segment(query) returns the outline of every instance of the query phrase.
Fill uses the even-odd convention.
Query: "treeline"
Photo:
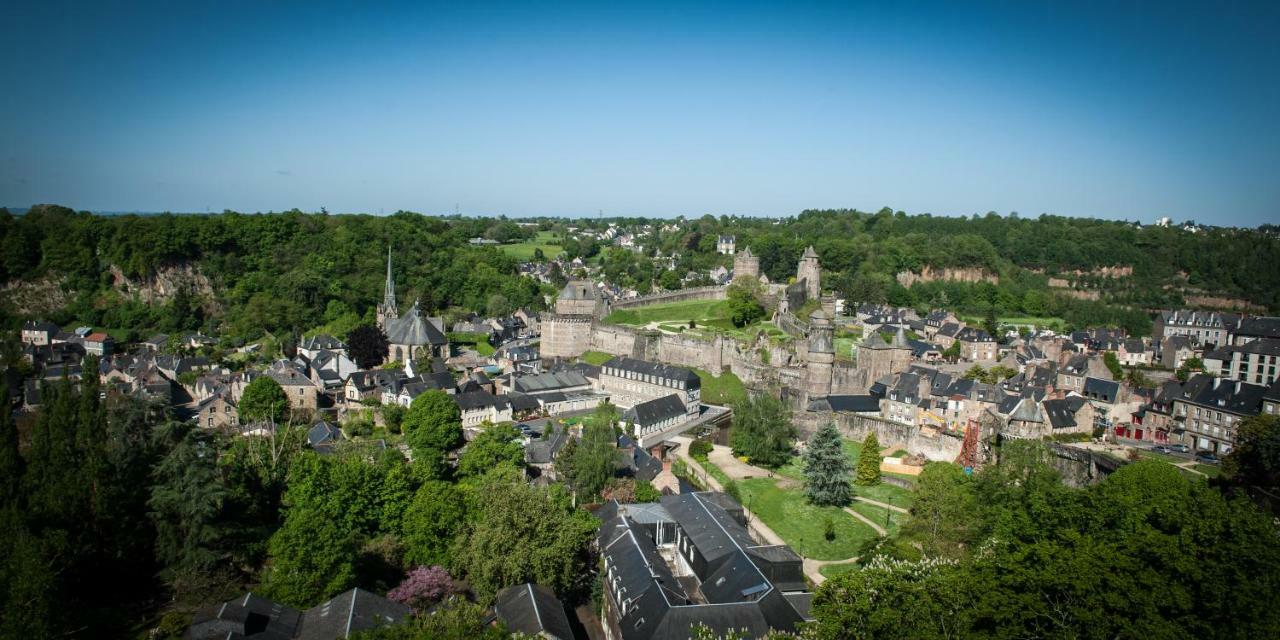
[[[1267,604],[1280,597],[1280,553],[1274,521],[1244,498],[1229,498],[1202,480],[1194,480],[1172,465],[1146,460],[1127,465],[1098,484],[1085,489],[1067,488],[1049,465],[1044,444],[1016,441],[1002,445],[999,463],[969,477],[955,464],[931,463],[918,478],[915,503],[899,537],[865,553],[862,569],[836,576],[818,588],[811,611],[817,620],[804,637],[818,639],[877,638],[1274,638],[1280,630],[1280,613]]]
[[[93,376],[75,386],[64,380],[42,390],[43,407],[33,421],[15,424],[5,390],[0,393],[0,537],[0,638],[113,637],[179,638],[197,607],[251,591],[305,609],[357,585],[423,609],[467,588],[477,604],[463,609],[482,612],[500,588],[534,579],[574,603],[588,600],[593,586],[589,544],[599,523],[579,508],[563,484],[537,488],[526,481],[520,434],[510,425],[491,426],[464,448],[458,406],[439,390],[421,395],[400,423],[414,460],[375,440],[354,440],[323,456],[305,447],[305,425],[280,424],[276,432],[254,438],[220,433],[167,419],[161,408],[103,391]],[[604,438],[585,438],[579,454],[562,459],[585,497],[614,486],[613,412],[587,426]],[[447,631],[423,629],[444,620],[421,620],[403,628],[403,638],[480,637],[487,627],[483,616],[470,616]],[[241,405],[253,420],[265,417],[271,406]],[[437,587],[422,592],[422,573],[433,575]]]
[[[21,217],[0,209],[0,282],[49,276],[60,280],[64,289],[73,294],[67,306],[49,318],[138,331],[187,329],[216,319],[235,336],[254,337],[263,332],[302,332],[325,324],[347,329],[370,319],[382,296],[388,246],[392,249],[398,299],[405,308],[417,299],[427,313],[439,313],[454,306],[472,310],[542,307],[543,293],[534,281],[516,277],[517,261],[494,248],[469,246],[469,237],[520,239],[535,232],[505,220],[443,219],[402,212],[389,216],[305,214],[297,211],[274,214],[247,215],[231,212],[214,215],[95,216],[55,206],[37,206]],[[164,267],[192,264],[210,281],[213,292],[187,291],[167,309],[128,300],[113,288],[112,266],[134,281],[142,281]],[[12,308],[5,324],[15,324]]]

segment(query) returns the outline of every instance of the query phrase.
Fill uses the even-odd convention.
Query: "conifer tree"
[[[858,462],[856,484],[866,486],[879,484],[881,475],[880,470],[881,459],[878,440],[874,432],[870,432],[864,440]]]
[[[852,494],[850,484],[851,466],[842,448],[841,438],[833,422],[828,422],[811,438],[804,455],[804,469],[806,494],[812,504],[826,506],[842,506],[849,503]]]

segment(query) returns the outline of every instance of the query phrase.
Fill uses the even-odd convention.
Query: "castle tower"
[[[814,300],[819,299],[821,292],[819,258],[811,244],[805,251],[798,264],[796,278],[798,282],[804,281],[807,298]]]
[[[810,316],[810,324],[808,338],[808,347],[806,387],[809,400],[827,397],[831,392],[834,358],[833,325],[830,315],[819,307]]]
[[[759,278],[759,258],[752,253],[748,246],[741,251],[735,254],[733,263],[734,267],[734,279],[745,277],[749,277],[755,279]]]
[[[398,318],[398,310],[395,295],[395,287],[392,273],[391,252],[391,248],[388,246],[387,270],[384,291],[384,300],[377,308],[377,326],[385,332],[387,321]]]

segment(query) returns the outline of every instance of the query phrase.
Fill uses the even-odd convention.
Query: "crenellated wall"
[[[691,300],[722,300],[727,298],[727,286],[706,286],[646,295],[634,298],[614,301],[609,305],[611,310],[631,308],[664,303],[681,302]]]
[[[913,454],[921,455],[932,461],[953,461],[960,455],[962,440],[959,436],[930,429],[921,429],[913,425],[907,425],[874,417],[845,413],[796,411],[794,415],[796,426],[804,440],[829,421],[834,422],[842,437],[861,442],[869,432],[875,432],[882,448],[901,447]]]

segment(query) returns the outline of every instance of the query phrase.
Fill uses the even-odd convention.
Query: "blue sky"
[[[1012,2],[915,4],[903,7],[812,3],[600,3],[384,5],[325,3],[11,3],[0,11],[0,203],[17,206],[50,201],[95,210],[243,210],[415,211],[521,215],[688,215],[715,214],[790,215],[809,207],[882,208],[950,215],[992,211],[1136,219],[1162,216],[1235,226],[1280,222],[1280,3]]]

